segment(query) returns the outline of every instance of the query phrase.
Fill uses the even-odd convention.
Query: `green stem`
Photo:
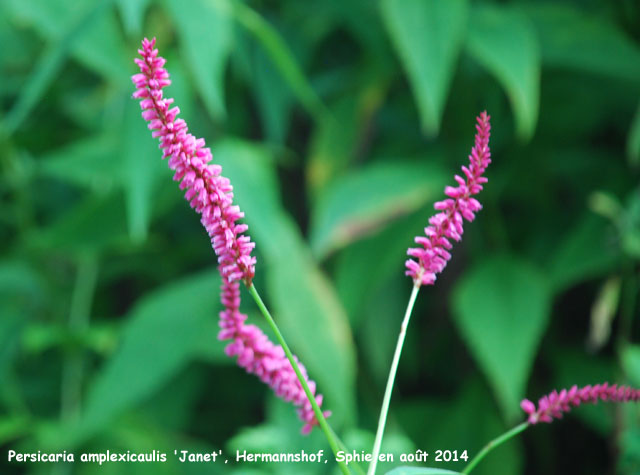
[[[502,444],[525,430],[529,426],[529,422],[524,422],[486,444],[482,449],[461,472],[463,474],[469,474],[482,459],[491,451]]]
[[[406,310],[399,334],[398,339],[389,374],[380,414],[378,426],[373,449],[372,458],[368,471],[368,475],[374,475],[379,455],[389,407],[397,370],[410,318],[420,287],[420,285],[414,285]]]
[[[89,326],[91,309],[97,279],[98,269],[97,259],[92,255],[84,255],[79,257],[75,286],[73,291],[68,324],[69,331],[73,334],[75,338],[80,338],[85,333]],[[82,383],[84,368],[84,355],[81,348],[72,348],[64,363],[61,393],[61,418],[66,419],[71,419],[78,416],[80,409],[80,402],[82,390]]]
[[[316,417],[322,430],[323,430],[333,452],[336,457],[340,448],[331,428],[328,424],[309,387],[306,380],[301,371],[300,368],[280,331],[253,284],[251,284],[248,289],[265,318],[271,327],[278,341],[282,347],[296,374],[306,395],[312,406]],[[345,475],[351,474],[344,462],[338,462],[341,469]]]

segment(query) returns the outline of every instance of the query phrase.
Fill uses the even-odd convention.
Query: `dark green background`
[[[319,429],[304,438],[292,407],[275,399],[270,390],[227,358],[216,338],[219,280],[209,239],[177,188],[131,97],[135,53],[143,36],[156,36],[174,83],[168,89],[196,137],[204,137],[232,184],[256,245],[256,282],[294,352],[301,357],[333,414],[329,421],[351,449],[370,450],[389,364],[411,283],[403,274],[405,253],[466,158],[473,141],[475,115],[485,109],[492,115],[492,161],[477,220],[468,224],[445,272],[419,295],[398,374],[383,450],[400,452],[445,449],[476,453],[484,443],[523,420],[519,400],[537,398],[555,388],[609,381],[640,386],[639,306],[640,212],[640,6],[632,0],[599,1],[333,0],[318,1],[150,0],[1,0],[0,9],[0,473],[188,473],[332,473],[336,465],[178,465],[173,449],[283,451],[329,449]],[[563,420],[534,427],[489,456],[474,474],[640,474],[640,418],[635,404],[579,407]],[[7,465],[6,452],[61,449],[76,451],[168,452],[168,464]],[[264,324],[248,294],[242,308],[258,326]]]

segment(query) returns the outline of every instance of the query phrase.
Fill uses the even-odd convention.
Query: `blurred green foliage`
[[[639,271],[640,249],[640,6],[634,1],[323,0],[319,2],[214,0],[1,0],[0,7],[0,415],[1,473],[333,473],[336,465],[178,464],[172,450],[221,451],[329,451],[320,430],[302,438],[295,411],[226,358],[216,336],[219,282],[208,238],[172,180],[131,96],[135,52],[143,36],[156,36],[174,83],[168,89],[195,135],[204,137],[232,183],[257,247],[257,282],[289,342],[325,395],[333,426],[350,449],[369,451],[401,316],[412,284],[403,276],[405,253],[472,146],[474,118],[484,108],[493,116],[492,163],[481,199],[484,206],[435,286],[421,291],[401,362],[383,451],[448,450],[477,452],[484,443],[520,421],[519,399],[535,399],[554,388],[605,381],[640,385]],[[640,414],[636,405],[583,407],[551,426],[536,426],[490,455],[474,474],[555,473],[640,473]],[[51,465],[6,463],[8,448],[28,452],[44,450],[168,452],[167,464]],[[242,306],[255,324],[263,324],[249,298]],[[451,462],[437,466],[458,471],[462,465]],[[400,465],[380,464],[381,471]]]

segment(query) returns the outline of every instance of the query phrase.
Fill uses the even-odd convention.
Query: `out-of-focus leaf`
[[[216,317],[219,305],[217,293],[219,278],[216,271],[207,271],[166,286],[144,297],[130,312],[123,330],[120,348],[105,364],[89,388],[84,409],[78,423],[72,424],[63,431],[61,439],[69,438],[68,443],[76,443],[100,429],[123,412],[139,404],[183,368],[185,364],[200,354],[203,340],[209,345],[219,347],[220,359],[226,359],[223,349],[224,343],[217,340]]]
[[[49,26],[57,24],[44,12],[49,11],[46,7],[55,2],[29,2],[22,2],[18,0],[12,0],[9,6],[19,17],[25,13],[21,10],[26,6],[27,17],[34,21],[53,38],[51,43],[40,56],[25,85],[21,90],[17,100],[3,121],[2,126],[8,134],[13,133],[22,123],[26,119],[33,108],[40,100],[50,84],[56,76],[70,50],[86,43],[77,41],[78,37],[84,37],[88,30],[88,27],[93,25],[110,1],[105,0],[82,11],[82,15],[78,15],[72,18],[72,23],[65,22],[65,28],[55,32],[49,31]],[[46,20],[46,23],[38,22],[39,19]],[[64,25],[56,25],[58,29]],[[105,49],[111,49],[111,45]]]
[[[572,68],[591,73],[601,74],[630,81],[637,84],[640,77],[640,48],[618,28],[599,17],[587,14],[582,10],[565,3],[537,3],[528,7],[522,7],[532,21],[538,33],[543,63],[557,67]]]
[[[139,108],[130,103],[125,110],[121,137],[122,177],[125,193],[129,233],[134,242],[141,242],[146,238],[151,214],[151,207],[154,185],[167,165],[161,162],[156,140],[151,138],[144,121],[140,119]]]
[[[312,192],[316,192],[321,189],[340,172],[345,169],[356,151],[355,146],[359,128],[358,112],[357,107],[358,101],[350,96],[339,101],[331,107],[331,113],[322,118],[314,130],[308,162],[306,169],[306,178]]]
[[[532,265],[513,256],[500,256],[484,260],[478,263],[459,280],[454,291],[452,304],[455,312],[455,322],[466,344],[480,367],[486,375],[494,391],[495,396],[508,420],[514,419],[519,412],[519,403],[524,395],[526,386],[538,345],[546,327],[550,312],[551,294],[544,275]]]
[[[521,139],[528,140],[533,134],[538,117],[540,78],[540,58],[536,35],[532,27],[524,16],[498,6],[484,6],[473,9],[466,46],[472,56],[496,77],[508,94],[516,117],[517,132]]]
[[[390,471],[386,472],[386,475],[453,475],[460,474],[460,472],[454,472],[449,470],[437,468],[421,467],[398,467]]]
[[[311,115],[317,119],[321,118],[326,112],[322,102],[307,79],[289,48],[278,33],[262,16],[242,2],[233,2],[233,13],[237,21],[258,40],[282,76],[287,82],[298,99]]]
[[[466,0],[383,0],[382,5],[382,13],[389,33],[399,54],[412,86],[425,132],[433,136],[438,132],[442,115],[455,65],[464,36],[468,10]]]
[[[223,165],[224,174],[231,178],[238,203],[245,212],[251,234],[267,261],[263,268],[266,272],[268,296],[275,319],[292,349],[299,357],[308,370],[310,377],[318,383],[318,391],[325,395],[326,406],[332,410],[334,421],[353,421],[355,406],[354,396],[355,352],[350,330],[345,313],[330,283],[320,271],[311,256],[294,224],[281,208],[277,191],[276,179],[268,158],[259,148],[238,142],[226,141],[215,146],[217,160]]]
[[[636,188],[631,193],[627,201],[625,210],[621,218],[620,229],[622,236],[622,247],[625,253],[637,259],[640,259],[640,188]]]
[[[280,73],[272,67],[270,60],[263,48],[259,47],[253,51],[252,71],[253,75],[252,80],[261,117],[262,126],[268,140],[278,143],[283,143],[286,137],[289,121],[290,110],[293,103],[293,97],[290,87]]]
[[[390,426],[385,433],[383,445],[381,451],[386,454],[390,453],[394,456],[394,461],[379,461],[376,470],[377,473],[383,473],[397,465],[401,454],[416,454],[416,448],[414,443],[398,428],[391,429]],[[374,443],[374,433],[359,429],[353,429],[346,432],[344,436],[344,444],[350,451],[370,453]],[[360,468],[366,470],[367,466],[367,462],[360,462]],[[422,450],[419,454],[425,454]]]
[[[117,244],[126,242],[126,218],[124,214],[124,203],[121,196],[111,194],[104,197],[88,198],[71,210],[49,227],[35,231],[29,236],[28,243],[37,248],[76,253],[95,252]]]
[[[635,387],[640,387],[640,345],[628,345],[622,352],[621,359],[622,357],[622,363],[625,373]]]
[[[22,20],[32,23],[39,33],[55,43],[68,45],[73,56],[84,65],[117,84],[126,85],[131,67],[127,59],[126,49],[112,5],[113,0],[100,0],[96,2],[79,2],[72,0],[36,0],[25,2],[18,0],[8,0],[8,4],[13,15]]]
[[[374,295],[388,278],[395,273],[404,275],[405,270],[404,265],[407,249],[414,244],[413,238],[421,233],[432,212],[427,207],[420,212],[398,219],[392,224],[373,236],[366,237],[348,246],[339,254],[335,273],[336,284],[340,297],[354,327],[358,326],[365,313],[363,307],[367,305],[370,297]]]
[[[640,162],[640,104],[637,109],[631,125],[627,141],[627,153],[629,160],[632,165],[637,166]]]
[[[117,0],[117,5],[121,14],[126,32],[130,35],[139,35],[141,30],[145,12],[151,0]]]
[[[111,190],[113,186],[119,184],[122,179],[122,171],[121,164],[117,157],[117,138],[112,134],[102,134],[78,141],[51,152],[39,158],[37,168],[40,173],[46,176],[77,185],[88,187],[103,194]]]
[[[554,291],[559,292],[581,281],[598,276],[614,266],[620,258],[619,250],[607,237],[607,222],[590,214],[581,220],[570,229],[551,255],[547,265],[548,279]]]
[[[441,167],[431,161],[419,164],[395,161],[371,165],[351,174],[338,179],[319,196],[311,217],[310,243],[315,256],[322,257],[333,251],[374,232],[388,222],[414,211],[441,193],[446,179]]]
[[[429,452],[429,464],[444,469],[462,470],[466,465],[466,461],[435,462],[435,451],[437,447],[458,450],[459,457],[467,449],[470,461],[487,442],[510,428],[502,421],[485,385],[478,378],[466,381],[457,395],[434,400],[423,398],[412,400],[406,400],[401,404],[396,404],[395,412],[401,425],[418,447],[423,448]],[[523,473],[522,450],[520,439],[514,438],[489,454],[473,471],[473,475],[515,475]],[[438,427],[438,431],[424,431],[425,426]],[[472,422],[475,430],[467,430]]]
[[[187,2],[176,0],[166,0],[166,4],[176,24],[180,38],[182,51],[191,70],[193,78],[210,114],[217,119],[223,118],[225,114],[224,95],[224,72],[231,49],[233,36],[232,34],[231,7],[229,0],[194,0]]]

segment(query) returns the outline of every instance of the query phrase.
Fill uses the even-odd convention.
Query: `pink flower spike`
[[[177,118],[179,107],[169,108],[174,99],[163,97],[163,88],[170,84],[169,73],[164,69],[165,59],[158,56],[158,51],[155,47],[155,38],[149,40],[145,38],[142,42],[142,48],[138,50],[141,57],[134,60],[141,72],[132,76],[132,80],[137,89],[132,96],[141,100],[142,116],[147,122],[153,136],[159,139],[164,158],[169,158],[169,167],[175,171],[174,181],[182,181],[179,188],[186,189],[185,198],[201,216],[201,221],[208,233],[218,260],[223,278],[228,281],[242,279],[249,287],[254,276],[256,258],[250,255],[254,246],[249,237],[241,235],[247,230],[247,225],[237,225],[236,221],[244,216],[237,206],[232,205],[233,189],[228,179],[220,175],[221,169],[220,165],[208,164],[212,159],[210,150],[205,147],[204,139],[197,139],[189,132],[185,121]]]
[[[486,168],[491,162],[491,156],[489,146],[490,128],[490,116],[484,111],[477,119],[475,143],[469,156],[470,165],[462,167],[464,177],[456,175],[457,187],[447,186],[444,191],[447,196],[445,200],[437,202],[433,207],[440,212],[429,219],[429,225],[425,229],[426,239],[422,237],[416,238],[416,243],[421,244],[422,248],[409,248],[408,255],[417,261],[410,259],[406,261],[406,275],[411,276],[415,285],[434,285],[436,278],[436,274],[442,272],[451,256],[447,253],[438,252],[452,247],[450,240],[461,241],[463,232],[463,218],[470,222],[474,220],[476,212],[482,208],[481,204],[472,196],[483,190],[481,184],[488,182],[486,177],[482,176]]]
[[[568,390],[564,389],[559,393],[555,390],[551,393],[540,398],[537,408],[532,402],[526,399],[521,402],[521,407],[528,416],[528,423],[535,424],[539,422],[545,422],[549,423],[556,419],[561,419],[564,413],[568,413],[572,407],[576,407],[585,402],[597,403],[599,401],[627,402],[640,400],[640,389],[632,388],[628,386],[609,386],[606,382],[602,384],[590,385],[580,388],[575,385]]]
[[[261,380],[270,386],[279,397],[294,404],[297,408],[298,415],[303,424],[302,433],[307,435],[318,422],[312,407],[282,347],[274,345],[258,327],[244,324],[247,316],[239,312],[240,298],[239,282],[230,282],[223,279],[221,290],[221,299],[226,308],[220,312],[219,325],[221,329],[218,336],[219,340],[231,340],[224,351],[229,357],[238,356],[237,363],[249,373],[259,376]],[[303,365],[298,362],[299,366],[318,405],[321,406],[323,398],[321,394],[316,395],[316,383],[308,378],[306,370]],[[330,411],[322,412],[326,418],[330,415]]]

